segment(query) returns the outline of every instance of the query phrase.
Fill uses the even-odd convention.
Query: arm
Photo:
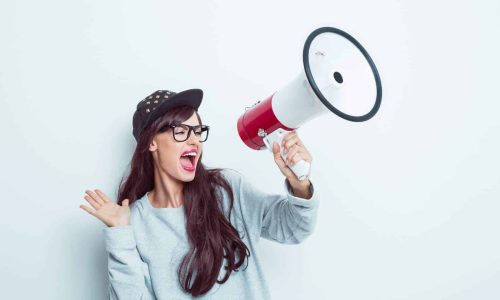
[[[311,192],[313,196],[308,200],[294,196],[291,192],[291,189],[288,180],[285,180],[286,198],[281,197],[278,201],[268,203],[264,206],[261,236],[267,239],[274,240],[281,243],[288,244],[295,244],[299,243],[312,234],[315,226],[319,201],[314,193],[313,187],[311,183]]]
[[[138,252],[132,225],[120,226],[104,228],[105,240],[106,249],[108,253],[109,298],[113,300],[120,300],[133,299],[135,300],[156,299],[152,290],[148,267],[146,263],[142,261]]]
[[[243,175],[235,172],[237,175],[235,192],[237,193],[241,206],[243,218],[247,224],[257,236],[276,241],[285,244],[297,244],[301,242],[311,235],[315,226],[319,202],[318,195],[314,191],[314,187],[311,182],[310,189],[311,199],[305,199],[294,196],[288,179],[285,179],[284,184],[286,194],[271,194],[265,193],[251,184]]]
[[[97,189],[93,191],[86,190],[85,198],[93,208],[81,204],[80,207],[91,215],[99,219],[108,227],[104,228],[105,241],[106,249],[108,253],[109,296],[109,298],[119,300],[132,299],[136,300],[143,299],[155,299],[151,286],[148,267],[141,259],[138,251],[132,225],[130,225],[131,213],[132,204],[129,208],[129,199],[124,199],[120,205],[116,203],[101,190]]]
[[[281,142],[281,145],[274,143],[272,149],[274,156],[275,163],[286,178],[285,182],[286,198],[264,206],[264,215],[261,235],[269,239],[275,240],[282,243],[299,243],[312,233],[316,221],[318,202],[317,196],[315,196],[313,186],[309,179],[303,181],[299,181],[288,166],[293,165],[302,159],[310,163],[312,162],[312,157],[295,130],[285,136]],[[281,146],[286,155],[286,162],[283,158],[280,152]]]

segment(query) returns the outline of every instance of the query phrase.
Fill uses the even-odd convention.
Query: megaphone
[[[244,113],[237,120],[237,129],[240,137],[247,146],[256,150],[268,149],[272,151],[273,142],[278,142],[281,148],[281,155],[285,161],[286,156],[281,145],[282,138],[291,131],[297,129],[308,121],[324,114],[332,112],[336,115],[344,119],[355,122],[365,121],[373,117],[377,112],[381,104],[382,92],[381,80],[375,64],[367,52],[357,40],[347,33],[339,29],[331,27],[323,27],[315,30],[308,36],[303,49],[303,65],[304,69],[296,78],[264,100],[246,108]],[[299,180],[308,179],[310,164],[302,160],[290,167]]]

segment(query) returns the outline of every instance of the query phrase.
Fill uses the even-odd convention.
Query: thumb
[[[282,164],[284,165],[285,163],[281,155],[280,147],[278,143],[276,142],[274,142],[273,145],[273,152],[275,161],[280,165]]]
[[[129,199],[126,199],[122,201],[122,206],[128,206],[129,204]]]
[[[279,155],[280,157],[280,147],[278,143],[277,142],[273,142],[273,149],[272,147],[273,153],[276,159]]]

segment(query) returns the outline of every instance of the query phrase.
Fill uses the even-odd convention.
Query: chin
[[[189,182],[193,181],[195,177],[196,169],[192,172],[191,172],[184,170],[181,166],[179,177],[180,180],[184,182]]]
[[[183,171],[182,177],[189,181],[193,180],[195,176],[196,170],[192,172],[187,172],[183,170],[182,173]]]
[[[184,182],[190,182],[194,180],[194,175],[193,177],[188,179],[184,180]]]

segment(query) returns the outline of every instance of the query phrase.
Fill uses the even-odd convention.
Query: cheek
[[[164,147],[159,153],[160,162],[164,167],[168,166],[172,167],[179,163],[179,155],[180,157],[179,150],[178,150],[172,147]]]
[[[175,155],[171,154],[168,154],[170,155],[166,155],[165,161],[168,165],[169,166],[175,166],[178,162],[179,164],[179,160]]]

